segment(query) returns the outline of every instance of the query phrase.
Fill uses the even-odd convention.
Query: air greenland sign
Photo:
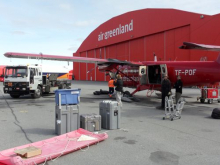
[[[131,20],[131,22],[127,24],[123,25],[119,24],[119,27],[115,28],[115,29],[104,32],[105,33],[100,32],[100,34],[98,36],[98,41],[101,41],[105,39],[106,40],[109,38],[114,37],[118,35],[126,33],[130,31],[133,31],[133,20]]]

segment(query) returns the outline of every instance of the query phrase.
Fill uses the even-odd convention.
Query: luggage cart
[[[168,97],[167,95],[165,98],[165,117],[163,117],[163,120],[168,119],[170,119],[171,121],[173,114],[172,114],[174,110],[174,96],[172,95]]]
[[[220,103],[219,92],[220,91],[216,88],[201,88],[201,97],[198,97],[197,100],[198,101],[199,99],[201,103],[203,103],[207,100],[208,103],[211,104],[212,104],[214,99],[217,99],[218,103]]]
[[[172,120],[176,118],[180,119],[181,117],[182,110],[184,106],[185,102],[184,98],[181,97],[178,101],[176,105],[174,103],[174,95],[172,95],[168,98],[167,96],[165,99],[165,117],[163,117],[163,120],[167,119],[171,119],[169,120],[174,121]]]

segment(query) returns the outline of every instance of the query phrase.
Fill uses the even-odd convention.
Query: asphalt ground
[[[89,164],[94,165],[134,165],[141,165],[145,164],[150,165],[219,165],[220,161],[220,120],[210,118],[213,109],[220,106],[216,100],[211,104],[198,102],[196,98],[200,95],[200,89],[183,88],[183,96],[187,102],[184,107],[181,118],[173,121],[167,120],[161,120],[164,115],[164,111],[155,107],[160,106],[161,100],[153,93],[150,97],[146,97],[147,91],[138,92],[136,96],[141,102],[123,103],[123,109],[121,113],[121,129],[115,130],[103,130],[99,132],[107,132],[109,137],[104,141],[96,145],[91,146],[85,151],[80,150],[61,157],[54,161],[49,161],[45,164],[62,164],[69,165],[76,164],[85,165]],[[13,99],[7,94],[3,94],[1,82],[0,87],[0,151],[22,145],[47,139],[55,136],[55,98],[54,93],[37,99],[33,99],[29,96],[24,96],[18,99]],[[100,89],[107,90],[107,82],[98,82],[72,81],[72,88],[81,88],[80,114],[89,114],[94,113],[99,114],[99,103],[100,101],[109,99],[107,95],[93,95],[93,92]],[[132,92],[132,89],[124,89]]]

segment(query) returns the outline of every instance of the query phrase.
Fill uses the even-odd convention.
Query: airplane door
[[[161,69],[161,80],[163,80],[164,79],[164,75],[168,75],[167,68],[166,64],[162,64],[160,65]]]
[[[143,85],[147,84],[147,70],[146,66],[139,66],[139,72],[140,80],[140,84]]]

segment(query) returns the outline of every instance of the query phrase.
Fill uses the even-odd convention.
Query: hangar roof
[[[180,27],[186,26],[198,21],[202,22],[203,21],[211,18],[212,16],[196,13],[189,12],[173,9],[144,9],[128,12],[110,19],[99,26],[93,31],[90,34],[82,43],[78,49],[76,53],[77,53],[97,48],[102,47],[116,43],[122,42],[149,35],[173,29]]]

